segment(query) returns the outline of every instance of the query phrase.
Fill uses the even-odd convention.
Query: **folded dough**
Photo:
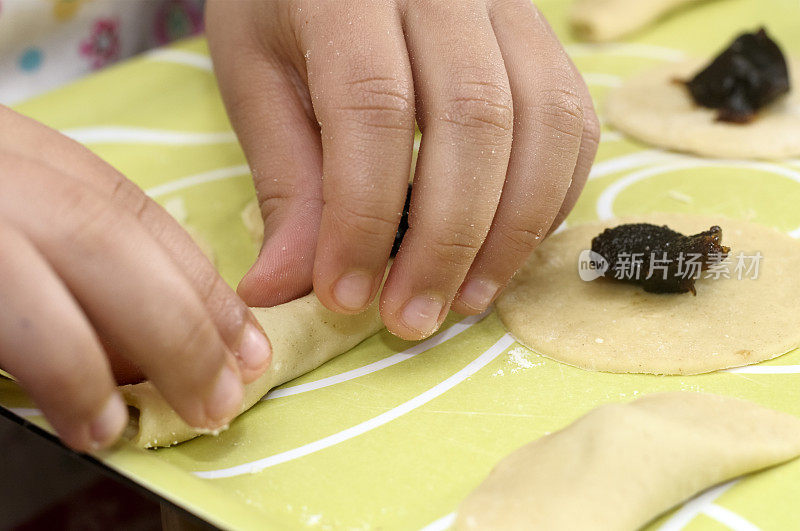
[[[272,308],[252,308],[253,313],[269,337],[272,348],[272,363],[270,368],[257,380],[245,386],[242,413],[250,408],[272,388],[309,372],[336,356],[347,351],[382,328],[377,302],[373,303],[366,311],[356,315],[345,315],[336,313],[324,307],[313,293],[304,297]],[[173,445],[208,432],[189,426],[179,417],[150,382],[140,383],[119,388],[131,410],[131,426],[126,435],[134,444],[141,447],[156,447]]]
[[[517,450],[501,461],[482,484],[464,500],[458,511],[456,529],[464,529],[629,530],[638,528],[680,502],[717,483],[790,460],[800,455],[800,418],[738,399],[701,393],[673,392],[646,396],[629,404],[612,404],[599,407],[560,431],[541,438]]]
[[[667,13],[685,4],[697,3],[703,0],[577,0],[573,3],[570,13],[570,24],[577,35],[586,40],[599,42],[606,41],[611,41],[642,28],[648,25]]]

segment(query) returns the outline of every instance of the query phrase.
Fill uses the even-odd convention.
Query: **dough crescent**
[[[518,341],[542,355],[584,369],[623,373],[694,374],[756,363],[782,355],[800,345],[800,243],[787,235],[755,223],[739,220],[683,214],[652,214],[640,217],[574,226],[549,238],[539,246],[496,302],[496,310],[504,325]],[[588,282],[581,280],[578,273],[578,258],[581,250],[590,248],[592,238],[604,229],[625,222],[647,222],[667,225],[685,234],[694,234],[715,225],[721,225],[723,244],[731,247],[729,270],[730,279],[699,279],[696,283],[697,295],[647,293],[639,286],[602,278]],[[752,257],[761,252],[757,279],[750,278],[742,271],[742,281],[736,278],[737,253]],[[754,265],[756,258],[742,261],[747,266]]]
[[[344,315],[326,309],[312,293],[304,297],[272,308],[252,308],[253,313],[269,337],[273,352],[272,365],[259,379],[245,386],[242,413],[250,408],[272,388],[307,373],[340,354],[345,352],[383,328],[376,301],[366,311],[356,315]],[[126,435],[136,446],[149,448],[173,445],[209,432],[189,426],[181,419],[149,381],[137,384],[122,386],[120,389],[131,410],[131,425]]]
[[[735,398],[688,392],[672,392],[649,395],[627,404],[610,404],[599,407],[560,431],[541,438],[517,450],[502,460],[483,483],[464,500],[459,509],[456,521],[456,529],[527,530],[532,529],[625,531],[636,529],[687,498],[717,483],[790,460],[800,455],[800,418]]]

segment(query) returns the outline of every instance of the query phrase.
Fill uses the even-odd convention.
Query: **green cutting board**
[[[402,341],[383,331],[315,371],[289,383],[247,412],[219,437],[204,437],[167,449],[146,452],[124,444],[97,456],[105,465],[217,525],[231,528],[432,530],[446,528],[459,501],[477,485],[499,459],[521,445],[564,426],[601,403],[632,400],[645,393],[670,390],[703,391],[737,396],[800,416],[800,351],[744,370],[670,377],[587,372],[538,356],[507,337],[495,314],[481,319],[451,315],[439,335],[421,344]],[[130,177],[160,203],[181,201],[187,220],[214,247],[221,275],[234,286],[258,253],[238,215],[254,193],[242,152],[236,143],[218,95],[205,41],[196,39],[140,57],[18,106],[18,110],[77,138]],[[694,212],[748,218],[800,237],[800,160],[765,163],[707,160],[666,152],[636,143],[605,127],[597,161],[581,199],[567,223],[657,211]],[[589,85],[601,115],[604,93],[637,71],[690,56],[710,57],[737,33],[764,24],[786,49],[800,56],[799,5],[793,0],[718,0],[687,9],[621,43],[601,46],[573,43],[565,24],[567,3],[551,0],[538,3],[561,37]],[[653,524],[653,529],[794,529],[800,521],[800,460],[709,491]],[[48,430],[45,420],[12,381],[0,379],[0,404]]]

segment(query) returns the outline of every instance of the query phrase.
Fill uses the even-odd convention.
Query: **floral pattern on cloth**
[[[154,27],[154,37],[157,44],[161,45],[202,32],[204,28],[203,21],[203,12],[201,4],[187,0],[171,0],[162,4],[157,12]]]
[[[203,0],[0,0],[0,104],[12,105],[145,50],[200,33],[203,29]]]
[[[80,43],[80,53],[90,61],[92,69],[99,69],[118,59],[120,51],[120,44],[118,31],[119,23],[118,19],[105,18],[99,19],[95,22],[90,36],[85,40]]]

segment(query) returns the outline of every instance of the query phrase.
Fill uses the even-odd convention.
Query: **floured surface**
[[[537,249],[496,303],[498,313],[505,326],[516,338],[534,351],[570,365],[599,371],[665,374],[695,374],[755,363],[776,357],[800,345],[800,243],[774,230],[746,221],[678,214],[654,214],[646,217],[575,226],[550,238]],[[702,278],[696,283],[697,295],[648,293],[638,286],[603,278],[588,282],[581,280],[577,270],[580,251],[591,247],[591,240],[605,228],[627,222],[646,222],[666,225],[685,234],[693,234],[717,224],[723,229],[723,244],[731,247],[729,278]],[[735,256],[741,252],[746,257],[761,253],[757,278],[743,270],[741,281],[737,277]],[[746,266],[754,264],[754,260],[744,260]]]
[[[537,440],[517,450],[501,461],[482,484],[459,507],[456,528],[466,530],[579,530],[626,531],[639,528],[669,508],[698,492],[723,481],[800,456],[800,418],[737,399],[709,394],[676,392],[650,395],[628,404],[610,404],[599,407],[560,431]]]
[[[709,60],[696,60],[648,70],[626,80],[622,85],[609,93],[606,104],[606,117],[615,128],[637,139],[660,147],[712,157],[735,158],[776,159],[800,155],[800,65],[795,61],[789,61],[792,90],[789,94],[761,110],[752,122],[745,124],[735,124],[716,121],[717,111],[696,105],[685,87],[673,80],[687,80],[707,64]]]

